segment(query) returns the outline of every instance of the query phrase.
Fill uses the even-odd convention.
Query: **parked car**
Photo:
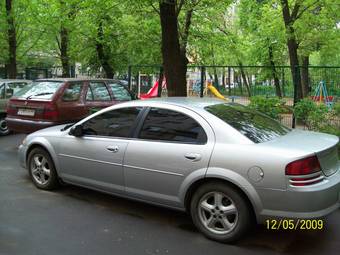
[[[8,104],[6,121],[9,129],[17,132],[28,133],[51,126],[64,123],[76,122],[88,115],[100,109],[122,102],[134,99],[134,95],[118,81],[114,80],[62,79],[45,79],[43,80],[38,80],[18,92],[15,96],[11,98]]]
[[[321,217],[339,209],[340,176],[337,146],[340,139],[336,136],[300,130],[292,130],[262,114],[241,105],[213,99],[205,100],[171,98],[163,100],[152,99],[142,101],[138,100],[113,106],[100,111],[73,125],[63,125],[42,130],[27,136],[18,149],[21,165],[27,168],[33,182],[38,188],[46,190],[56,188],[60,180],[69,183],[129,198],[186,211],[190,213],[194,223],[203,234],[214,240],[224,242],[233,242],[248,231],[254,219],[261,223],[277,217],[290,218],[306,218]]]
[[[9,130],[6,123],[5,119],[7,114],[6,111],[6,106],[9,99],[10,98],[17,92],[24,87],[28,85],[28,84],[32,82],[28,80],[4,79],[0,79],[0,136],[3,136],[9,134]]]

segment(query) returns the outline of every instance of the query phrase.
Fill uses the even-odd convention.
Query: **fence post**
[[[201,82],[200,93],[200,97],[202,98],[204,93],[204,89],[205,77],[205,67],[203,66],[201,66]]]
[[[296,102],[297,104],[298,99],[297,90],[297,79],[298,79],[301,77],[297,77],[298,71],[299,66],[297,65],[294,66],[295,70],[295,77],[293,77],[293,90],[294,88],[293,95],[293,107],[294,109]],[[294,114],[293,112],[292,124],[292,128],[295,128],[296,126],[296,119]]]
[[[131,76],[132,74],[132,67],[130,64],[128,67],[128,87],[131,92],[132,90]]]
[[[228,70],[228,93],[230,97],[231,95],[231,68],[229,65]]]
[[[281,84],[282,92],[282,96],[285,97],[285,71],[283,66],[282,68],[282,75]]]
[[[162,86],[164,77],[164,73],[163,66],[160,66],[159,74],[158,85],[158,92],[157,96],[160,97],[161,97],[162,91]]]

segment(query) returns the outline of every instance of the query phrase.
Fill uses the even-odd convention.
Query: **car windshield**
[[[239,104],[218,104],[205,107],[205,110],[216,116],[237,130],[252,141],[256,143],[266,142],[283,135],[287,134],[291,130],[289,128],[284,126],[278,122],[263,114]]]
[[[34,82],[31,84],[18,91],[15,95],[16,97],[21,98],[31,99],[35,98],[44,99],[51,99],[56,91],[58,90],[63,83],[63,82],[40,81],[38,82]]]

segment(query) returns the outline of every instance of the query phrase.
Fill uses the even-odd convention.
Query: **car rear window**
[[[63,84],[63,82],[45,81],[41,81],[39,82],[34,82],[30,85],[26,86],[15,94],[15,96],[19,98],[34,99],[43,99],[47,100],[52,98],[55,93]]]
[[[205,110],[219,118],[237,130],[252,141],[258,143],[269,141],[280,136],[282,136],[290,132],[289,128],[284,126],[278,122],[263,114],[254,110],[248,108],[242,105],[236,104],[218,104],[205,107]]]

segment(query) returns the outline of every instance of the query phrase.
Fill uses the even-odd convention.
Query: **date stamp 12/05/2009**
[[[296,220],[290,219],[267,219],[265,222],[266,228],[269,230],[323,230],[324,228],[324,221],[321,219],[294,219]]]

